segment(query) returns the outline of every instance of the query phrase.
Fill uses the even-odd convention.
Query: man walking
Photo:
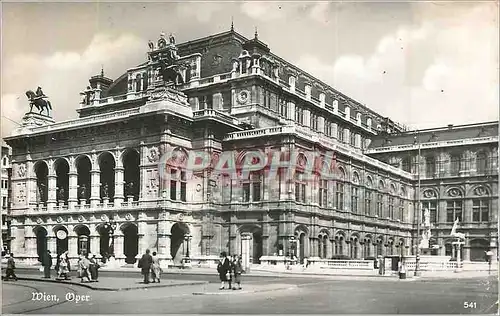
[[[16,281],[18,280],[17,276],[16,276],[14,271],[16,267],[15,266],[14,255],[15,254],[11,253],[9,258],[7,262],[6,274],[5,279],[6,281],[10,279],[11,277]]]
[[[141,271],[144,276],[144,284],[149,284],[149,278],[151,267],[151,266],[153,262],[152,256],[150,254],[150,250],[148,249],[147,248],[146,252],[139,261],[138,263],[138,267],[141,268]]]
[[[44,268],[44,278],[51,278],[51,273],[52,259],[50,250],[46,250],[48,251],[43,255],[42,261],[42,265]]]

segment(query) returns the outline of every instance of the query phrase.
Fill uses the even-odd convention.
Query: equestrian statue
[[[184,79],[179,69],[179,66],[174,64],[168,65],[163,59],[159,61],[160,69],[160,73],[164,82],[172,82],[176,85],[179,85],[184,84]]]
[[[30,102],[30,113],[31,113],[33,109],[33,105],[35,105],[38,110],[40,110],[39,114],[43,114],[42,113],[45,108],[48,117],[50,114],[49,110],[52,110],[52,107],[50,101],[44,99],[48,98],[43,92],[41,88],[42,87],[38,87],[36,93],[31,90],[26,91],[26,96],[27,96]]]

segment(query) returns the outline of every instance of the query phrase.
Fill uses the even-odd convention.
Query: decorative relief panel
[[[448,193],[448,196],[453,197],[458,197],[462,195],[460,190],[457,188],[453,188],[449,189],[447,193]]]
[[[25,177],[26,175],[26,165],[24,164],[19,164],[17,168],[17,176],[21,178]]]
[[[476,188],[475,188],[473,192],[474,192],[474,195],[481,196],[487,195],[488,193],[485,187],[481,186],[480,186]]]
[[[20,182],[22,183],[17,183],[16,191],[16,200],[18,204],[24,204],[26,201],[26,183],[24,182]]]
[[[423,193],[424,198],[436,198],[436,194],[434,190],[425,190]]]

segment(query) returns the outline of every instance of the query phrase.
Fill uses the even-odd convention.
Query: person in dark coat
[[[228,282],[229,287],[227,288],[231,290],[231,274],[230,276],[231,268],[231,264],[226,252],[222,252],[221,254],[221,258],[218,265],[217,269],[221,283],[220,291],[221,289],[222,291],[225,287],[225,282]]]
[[[234,282],[235,284],[232,289],[235,290],[241,290],[241,275],[243,271],[242,262],[242,260],[241,256],[237,256],[235,255],[232,262],[232,268],[234,276]],[[235,286],[237,283],[238,287]]]
[[[90,259],[89,272],[90,270],[91,280],[93,282],[98,282],[98,270],[100,266],[95,254],[93,254],[92,256],[91,254],[89,261]]]
[[[51,275],[52,259],[50,250],[46,250],[48,251],[43,255],[42,262],[42,264],[44,268],[44,278],[51,278]]]
[[[150,250],[148,249],[147,248],[146,252],[139,261],[138,266],[140,269],[141,267],[141,272],[144,276],[144,282],[145,284],[149,284],[149,278],[151,267],[151,266],[153,262],[152,256],[150,254]]]
[[[10,278],[12,278],[16,281],[18,280],[17,276],[16,276],[14,271],[16,267],[15,268],[14,254],[12,253],[11,252],[10,256],[7,261],[6,274],[4,281],[5,280],[10,280]]]

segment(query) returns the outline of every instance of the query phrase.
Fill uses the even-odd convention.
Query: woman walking
[[[92,256],[91,254],[91,258],[89,261],[89,269],[92,283],[93,282],[98,282],[98,274],[99,264],[95,254],[93,254]]]
[[[85,254],[80,256],[79,267],[79,274],[81,281],[81,283],[90,282],[91,282],[89,275],[89,270],[90,262]]]
[[[68,251],[67,251],[60,255],[58,259],[58,263],[56,263],[56,270],[58,274],[58,279],[69,280],[70,278],[69,279],[70,266],[68,256]]]
[[[234,276],[234,283],[238,285],[238,287],[234,286],[233,287],[232,289],[235,290],[241,290],[241,275],[243,271],[242,263],[242,259],[241,256],[235,256],[237,255],[234,256],[233,265],[232,265]]]
[[[217,269],[221,283],[220,291],[221,290],[225,289],[225,282],[228,282],[229,287],[227,288],[231,290],[231,277],[230,273],[231,269],[230,259],[227,257],[227,253],[222,251],[221,255],[221,259],[219,262]]]
[[[159,264],[159,259],[156,252],[153,252],[152,255],[152,264],[151,268],[152,274],[152,283],[155,283],[157,279],[158,283],[160,283],[161,271],[160,262]]]

